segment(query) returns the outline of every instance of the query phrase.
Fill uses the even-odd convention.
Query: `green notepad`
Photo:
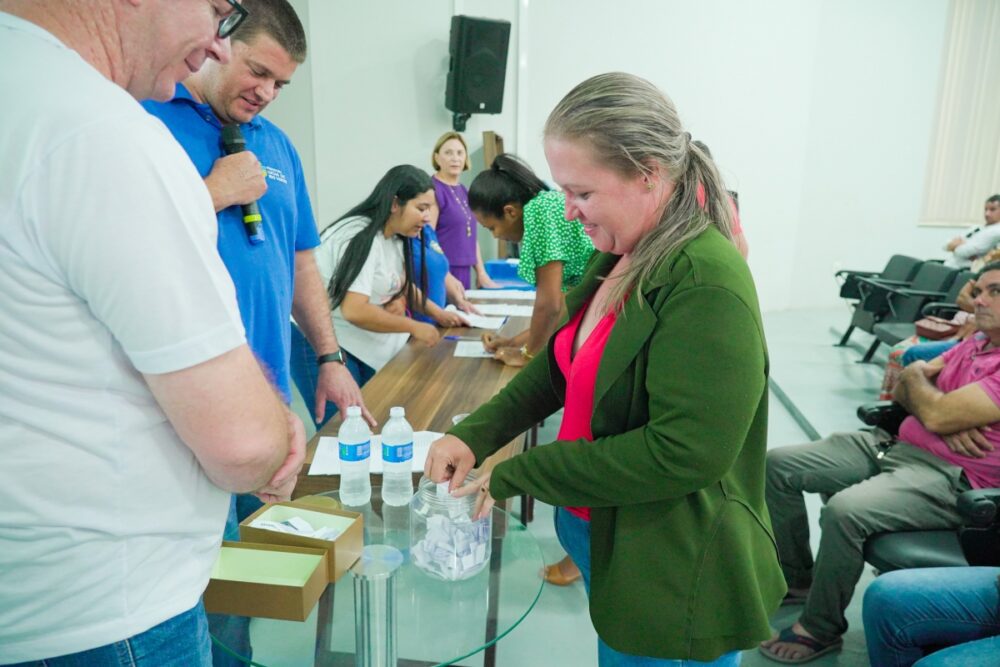
[[[306,554],[222,547],[212,570],[211,577],[215,579],[274,585],[301,587],[305,585],[322,560],[322,556]]]

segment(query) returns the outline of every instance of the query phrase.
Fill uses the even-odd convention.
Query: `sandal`
[[[826,644],[812,638],[795,633],[789,626],[781,631],[775,639],[775,642],[767,647],[758,646],[758,651],[768,659],[787,664],[800,664],[809,662],[821,656],[841,648],[843,643],[841,637]],[[779,643],[798,645],[813,652],[796,657],[782,657],[773,652],[774,647]]]
[[[545,566],[542,573],[542,577],[547,583],[559,586],[567,586],[575,582],[580,579],[582,575],[578,570],[575,576],[566,576],[560,567],[560,563],[558,562],[553,564]]]

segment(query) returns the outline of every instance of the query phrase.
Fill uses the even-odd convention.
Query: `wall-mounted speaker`
[[[511,26],[511,22],[458,15],[452,17],[449,49],[450,63],[446,89],[445,107],[454,112],[457,125],[461,116],[464,130],[464,120],[472,113],[496,114],[502,112],[505,75]]]

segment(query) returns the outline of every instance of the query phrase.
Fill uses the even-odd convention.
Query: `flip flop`
[[[581,578],[582,574],[578,571],[575,576],[565,576],[557,563],[545,566],[542,573],[542,578],[548,583],[559,586],[567,586],[575,582]]]
[[[758,647],[759,652],[767,658],[774,661],[786,664],[801,664],[809,662],[821,656],[841,648],[844,641],[839,638],[832,642],[825,644],[812,638],[794,633],[791,626],[780,631],[776,641],[787,644],[797,644],[813,651],[809,654],[795,658],[782,657],[772,652],[774,644],[766,648],[762,646]]]

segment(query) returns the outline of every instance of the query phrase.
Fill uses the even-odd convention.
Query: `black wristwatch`
[[[342,350],[338,349],[337,351],[317,356],[317,365],[321,365],[330,362],[335,362],[346,366],[346,362]]]

